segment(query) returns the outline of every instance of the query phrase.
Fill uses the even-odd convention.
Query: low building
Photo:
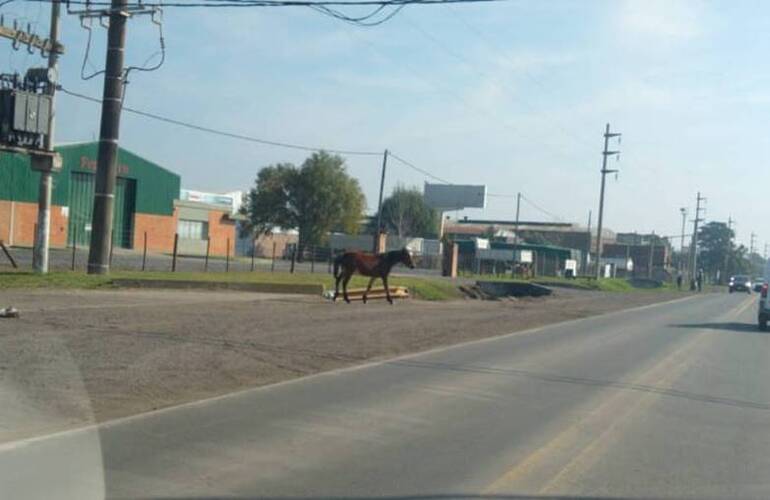
[[[118,175],[116,183],[112,241],[115,247],[131,249],[143,246],[143,235],[148,234],[148,250],[166,251],[172,248],[176,223],[174,201],[179,194],[180,176],[140,156],[120,148],[118,154]],[[63,163],[61,172],[53,175],[50,243],[52,247],[87,246],[90,241],[98,143],[92,142],[59,146],[55,149],[61,154]],[[38,189],[40,174],[32,170],[27,156],[2,152],[0,156],[0,238],[8,244],[18,246],[33,246],[37,218]]]
[[[232,210],[233,196],[228,197],[229,206],[223,206],[221,202],[207,203],[209,199],[198,201],[187,199],[180,189],[180,175],[125,149],[119,148],[118,153],[112,240],[114,248],[141,251],[146,247],[149,252],[172,253],[174,245],[175,234],[179,234],[179,253],[205,254],[206,240],[211,239],[209,252],[213,255],[226,255],[228,239],[232,249],[236,243],[238,215]],[[69,246],[86,247],[90,245],[98,147],[98,142],[91,142],[57,146],[56,150],[62,155],[62,171],[53,175],[50,244],[53,248]],[[27,156],[1,152],[0,157],[0,240],[11,246],[32,247],[37,220],[38,189],[40,174],[32,170]]]

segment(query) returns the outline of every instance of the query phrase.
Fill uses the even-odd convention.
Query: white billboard
[[[460,210],[466,208],[485,208],[486,204],[486,185],[458,185],[436,184],[425,183],[424,190],[424,200],[427,205],[437,210],[442,211]]]

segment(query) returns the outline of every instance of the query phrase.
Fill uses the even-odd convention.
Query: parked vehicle
[[[744,291],[751,294],[752,289],[752,285],[750,277],[743,275],[738,275],[736,276],[732,276],[729,281],[729,292],[732,293],[735,291]]]
[[[764,278],[760,277],[755,277],[753,281],[753,291],[758,292],[760,292],[763,286],[766,282]]]

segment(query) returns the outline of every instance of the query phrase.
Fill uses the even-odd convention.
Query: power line
[[[378,156],[382,154],[381,152],[350,150],[315,147],[269,140],[244,135],[220,130],[187,122],[132,108],[123,105],[123,110],[130,113],[163,122],[199,131],[230,138],[266,145],[306,151],[325,151],[331,153],[346,155],[369,156]],[[68,90],[60,86],[58,90],[68,95],[96,103],[103,103],[100,99],[89,96]]]
[[[354,6],[389,6],[412,5],[432,5],[451,4],[507,2],[513,0],[354,0],[350,1],[332,0],[309,1],[305,0],[201,0],[203,1],[141,2],[135,3],[145,8],[161,7],[200,8],[256,7],[302,7],[333,6],[343,7]],[[66,4],[88,7],[106,7],[103,11],[108,12],[111,5],[110,1],[68,0]],[[24,0],[30,2],[49,3],[54,0]]]
[[[425,170],[398,156],[392,152],[389,153],[389,156],[398,161],[404,165],[416,171],[421,173],[427,177],[445,184],[454,184],[449,181],[436,176],[429,172]]]
[[[549,216],[555,220],[559,221],[563,221],[564,219],[557,215],[544,209],[523,195],[521,195],[521,199],[525,201],[529,205],[537,210],[542,213]]]
[[[493,80],[511,98],[533,112],[543,113],[525,99],[519,97],[517,92],[500,79],[488,73],[482,69],[473,61],[452,49],[435,36],[407,18],[406,22],[416,31],[432,42],[440,49],[453,58],[464,64],[469,68],[483,78],[488,78]],[[573,133],[556,120],[551,118],[546,117],[553,125],[577,144],[583,147],[589,147],[585,140],[582,139]]]

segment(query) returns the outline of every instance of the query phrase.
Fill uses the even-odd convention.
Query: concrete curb
[[[179,280],[147,279],[114,279],[111,283],[118,287],[131,288],[172,289],[193,289],[242,291],[264,293],[273,293],[321,295],[325,289],[322,284],[262,283],[235,282],[213,281]]]

